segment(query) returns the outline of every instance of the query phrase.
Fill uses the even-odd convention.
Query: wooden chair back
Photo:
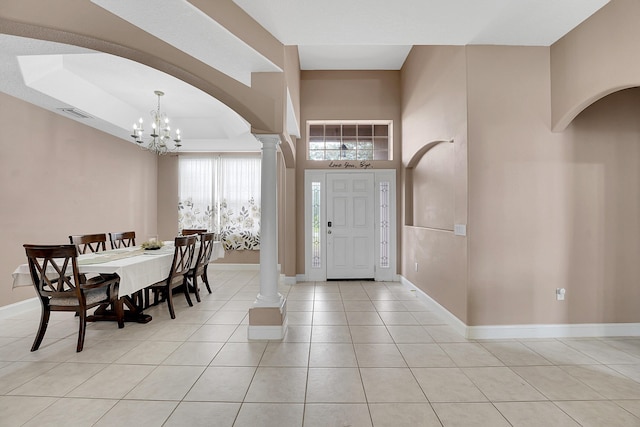
[[[124,314],[118,298],[119,277],[110,277],[98,276],[87,280],[85,275],[79,273],[77,262],[78,251],[76,245],[34,245],[24,244],[28,261],[29,269],[33,284],[40,299],[42,308],[40,324],[31,351],[36,351],[42,342],[48,325],[51,311],[71,311],[76,312],[79,318],[79,325],[77,351],[82,351],[84,342],[88,309],[101,305],[113,305],[115,310],[119,328],[124,326]]]
[[[207,231],[207,229],[183,229],[181,233],[183,235],[181,236],[186,236],[196,234],[206,233]]]
[[[106,236],[105,232],[100,234],[76,235],[69,236],[70,243],[76,245],[77,249],[80,254],[100,252],[106,250]]]
[[[182,284],[185,276],[190,270],[195,250],[195,245],[197,241],[197,236],[194,235],[176,237],[174,242],[175,248],[171,270],[167,279],[167,285],[171,289]]]
[[[77,249],[75,245],[24,245],[28,261],[29,268],[33,284],[39,296],[49,298],[65,298],[74,293],[78,300],[77,305],[81,306],[84,302],[81,296],[80,281],[77,265]]]
[[[109,233],[109,237],[111,249],[117,249],[127,247],[131,247],[136,245],[135,240],[136,235],[134,231],[130,231],[126,232],[119,232]]]
[[[202,233],[200,236],[200,246],[196,263],[193,274],[199,276],[203,275],[205,269],[208,265],[210,261],[212,254],[214,243],[215,233]]]

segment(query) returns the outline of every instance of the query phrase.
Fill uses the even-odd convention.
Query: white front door
[[[326,275],[327,279],[373,279],[375,275],[374,196],[374,173],[330,173],[326,174],[327,194],[326,226],[327,240],[327,264]]]

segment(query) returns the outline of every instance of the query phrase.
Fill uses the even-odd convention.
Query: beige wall
[[[554,130],[562,131],[580,111],[598,99],[617,90],[640,85],[640,57],[637,53],[640,36],[640,2],[636,0],[611,0],[608,4],[552,46],[551,51],[552,124]]]
[[[637,304],[640,296],[637,280],[640,272],[635,261],[640,254],[637,243],[640,152],[638,145],[640,104],[637,90],[617,93],[601,100],[582,114],[562,133],[551,132],[550,53],[548,48],[482,47],[468,47],[469,169],[469,266],[468,325],[623,322],[636,322],[640,320]],[[555,288],[567,288],[566,301],[560,302],[555,300]]]
[[[412,189],[407,195],[403,190],[404,199],[401,274],[463,321],[467,321],[467,238],[453,235],[454,223],[467,224],[467,170],[466,59],[464,47],[414,46],[402,69],[402,152],[403,164],[417,165],[406,172],[405,185]],[[435,142],[454,139],[454,144]]]
[[[157,234],[156,156],[129,143],[7,95],[0,92],[0,129],[11,129],[0,141],[2,152],[0,156],[0,229],[2,241],[0,248],[0,276],[4,278],[0,291],[0,306],[34,297],[36,293],[32,287],[12,289],[11,274],[18,265],[27,262],[22,244],[67,244],[69,234],[79,234],[134,230],[139,238]]]
[[[305,273],[304,232],[304,170],[309,169],[328,169],[329,161],[306,161],[306,121],[311,120],[394,120],[393,137],[393,161],[371,161],[374,169],[398,169],[397,179],[398,185],[397,194],[400,194],[401,123],[400,116],[400,73],[396,71],[302,71],[300,85],[301,108],[301,138],[297,141],[296,182],[296,191],[297,231],[296,236],[297,258],[297,273]]]

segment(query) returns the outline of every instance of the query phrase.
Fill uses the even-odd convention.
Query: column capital
[[[260,142],[262,143],[263,147],[265,146],[272,145],[276,146],[280,144],[281,140],[280,135],[276,134],[253,134],[256,139]]]

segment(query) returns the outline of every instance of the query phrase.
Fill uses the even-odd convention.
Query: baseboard
[[[249,340],[280,340],[284,339],[287,331],[288,323],[286,317],[283,325],[261,326],[263,325],[249,325],[248,328],[247,336]]]
[[[21,314],[26,311],[34,310],[38,310],[40,307],[40,301],[36,297],[21,301],[15,303],[0,307],[0,319],[4,319],[12,317]]]
[[[230,263],[210,263],[208,268],[212,270],[260,270],[260,264]]]
[[[416,292],[417,297],[427,304],[429,308],[463,336],[469,339],[516,339],[539,338],[566,338],[601,337],[640,336],[640,323],[607,323],[585,324],[537,324],[515,325],[500,325],[468,326],[436,301],[404,277],[400,275],[400,282],[411,290]]]
[[[463,336],[467,337],[467,325],[444,307],[415,285],[403,276],[399,275],[399,280],[404,286],[408,287],[411,291],[415,292],[417,297],[427,305],[434,313],[440,317],[450,326],[454,328],[457,332]]]
[[[297,282],[297,277],[295,276],[289,276],[281,275],[280,279],[282,284],[286,285],[290,285],[288,286],[295,285]]]

